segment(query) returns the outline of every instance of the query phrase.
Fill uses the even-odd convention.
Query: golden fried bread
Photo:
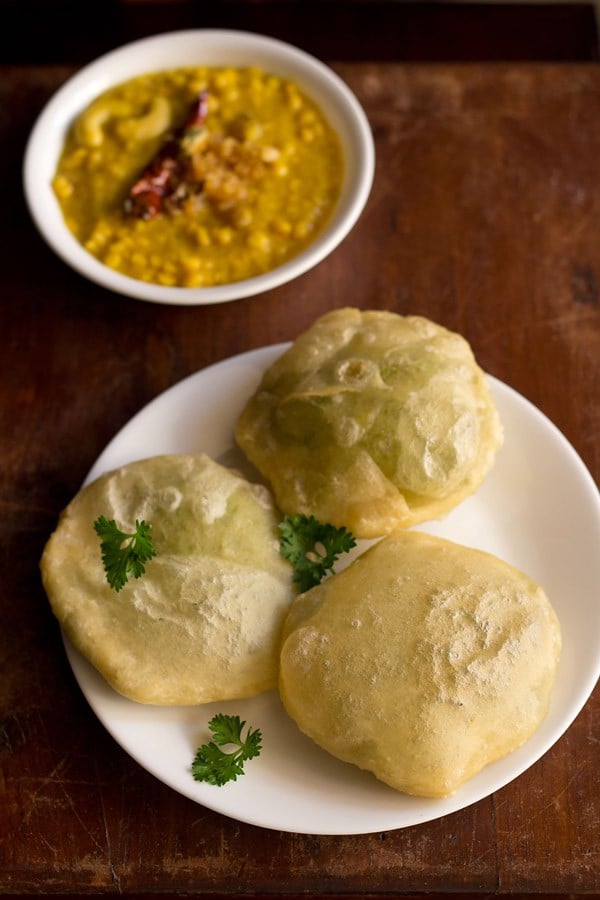
[[[53,610],[70,641],[122,695],[138,701],[157,704],[194,704],[249,696],[276,686],[280,629],[293,595],[290,568],[279,553],[276,511],[268,490],[249,482],[203,455],[165,455],[134,462],[104,475],[81,490],[66,508],[42,555],[42,578]],[[134,532],[136,520],[150,522],[156,556],[147,563],[144,576],[129,580],[118,594],[108,585],[101,558],[100,542],[92,524],[100,516],[115,520],[121,531]]]
[[[286,620],[280,665],[280,693],[284,706],[302,731],[335,757],[370,771],[397,790],[424,797],[445,797],[488,764],[511,752],[530,737],[547,715],[560,652],[561,636],[559,622],[541,586],[495,556],[421,533],[402,530],[381,540],[343,571],[296,598]]]
[[[279,507],[287,514],[304,513],[351,530],[357,537],[374,538],[394,529],[440,517],[476,490],[493,464],[502,440],[501,424],[484,374],[465,339],[422,317],[345,308],[324,315],[294,341],[292,347],[270,366],[237,422],[236,439],[244,453],[270,483]]]

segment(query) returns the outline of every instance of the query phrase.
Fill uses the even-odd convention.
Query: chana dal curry
[[[301,252],[317,235],[330,216],[340,193],[343,164],[341,148],[336,134],[317,105],[292,82],[254,68],[199,68],[171,70],[137,77],[103,93],[76,120],[68,136],[52,184],[68,226],[81,244],[104,264],[132,278],[167,286],[202,287],[239,281],[269,271]]]

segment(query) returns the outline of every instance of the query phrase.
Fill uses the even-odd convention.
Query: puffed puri
[[[236,424],[236,438],[242,450],[272,487],[279,509],[288,514],[303,513],[348,529],[361,538],[376,538],[393,530],[441,517],[476,490],[493,465],[503,439],[502,426],[485,376],[465,338],[421,316],[404,316],[388,311],[343,308],[319,317],[267,370]]]
[[[252,696],[277,685],[279,643],[283,622],[294,594],[290,565],[279,554],[278,514],[268,490],[252,483],[204,455],[161,455],[130,463],[103,475],[80,491],[66,508],[46,546],[41,561],[42,578],[51,606],[69,640],[119,694],[139,702],[163,705],[197,704]],[[149,522],[156,556],[147,562],[143,577],[129,580],[118,593],[109,586],[102,563],[100,542],[92,524],[101,515],[114,520],[121,530],[132,534],[137,520]]]
[[[284,707],[303,732],[335,757],[369,771],[396,790],[419,796],[441,798],[450,795],[487,765],[514,751],[535,732],[548,713],[561,647],[561,632],[558,619],[543,589],[528,576],[490,554],[418,532],[402,530],[382,539],[344,570],[296,598],[287,617],[281,654],[279,689]]]

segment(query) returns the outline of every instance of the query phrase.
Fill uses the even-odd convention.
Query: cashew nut
[[[167,130],[171,124],[172,113],[170,104],[163,96],[154,98],[147,112],[140,117],[124,119],[118,123],[117,128],[118,135],[128,141],[145,141],[156,137]]]

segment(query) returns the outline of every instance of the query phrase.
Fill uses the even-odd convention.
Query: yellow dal
[[[324,227],[339,196],[343,164],[339,140],[318,106],[293,83],[254,68],[203,68],[164,71],[138,77],[104,93],[81,114],[69,134],[52,184],[68,226],[85,248],[108,266],[134,278],[158,284],[197,287],[234,282],[269,271],[302,251]],[[229,211],[219,210],[208,202],[193,210],[145,221],[125,215],[122,206],[130,188],[163,143],[171,127],[180,125],[201,89],[209,92],[209,108],[206,125],[209,134],[226,135],[243,123],[245,134],[261,146],[278,149],[278,156],[265,177],[250,185],[245,203]]]

